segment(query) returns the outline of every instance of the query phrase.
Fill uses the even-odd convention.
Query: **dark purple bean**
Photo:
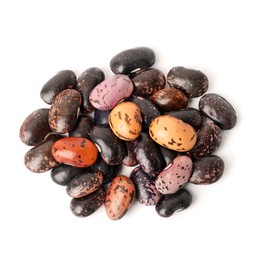
[[[75,126],[72,131],[69,132],[69,136],[81,137],[88,138],[89,140],[90,136],[90,131],[94,125],[94,123],[90,117],[86,115],[80,115],[78,118],[77,122]]]

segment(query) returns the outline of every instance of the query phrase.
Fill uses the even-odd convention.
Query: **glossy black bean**
[[[92,112],[94,109],[89,100],[89,95],[93,88],[96,86],[105,79],[105,77],[104,73],[101,69],[94,67],[93,67],[86,70],[79,75],[77,82],[77,86],[74,88],[80,92],[82,97],[81,112],[86,113]]]
[[[126,143],[125,141],[126,147],[126,155],[123,161],[122,162],[125,166],[132,167],[137,165],[138,163],[137,159],[136,158],[135,151],[135,147],[133,142],[129,141],[127,141]]]
[[[164,161],[166,166],[168,165],[177,157],[178,153],[177,151],[172,150],[160,145],[156,146],[158,147],[162,157]]]
[[[164,161],[155,143],[149,136],[149,134],[142,132],[140,135],[134,142],[136,158],[142,168],[143,171],[153,178],[156,177],[165,166]]]
[[[153,65],[155,61],[155,55],[154,51],[149,48],[145,47],[138,47],[136,48],[128,49],[121,52],[116,55],[111,59],[110,64],[111,70],[116,74],[123,74],[127,75],[134,71],[139,70],[147,69]]]
[[[77,120],[77,122],[75,126],[71,132],[69,132],[69,136],[81,137],[88,138],[89,140],[90,136],[90,131],[94,125],[94,123],[90,117],[86,115],[80,115]]]
[[[207,118],[204,118],[203,123],[200,130],[197,135],[197,141],[195,145],[191,150],[187,152],[187,155],[193,158],[194,159],[204,157],[211,154],[216,151],[219,147],[221,143],[222,139],[222,132],[220,128],[211,120]]]
[[[167,81],[170,87],[174,87],[181,90],[182,91],[190,98],[198,97],[202,95],[207,91],[208,87],[208,79],[205,74],[198,70],[191,69],[183,67],[174,67],[168,72],[167,77]]]
[[[224,162],[220,157],[215,155],[210,155],[212,156],[207,156],[193,161],[193,172],[189,180],[189,182],[193,183],[194,184],[211,184],[217,181],[222,177],[224,170]]]
[[[145,129],[149,129],[150,124],[153,119],[160,115],[160,113],[156,106],[150,101],[149,100],[139,96],[133,96],[128,100],[135,103],[140,109],[143,121],[142,120],[142,125]]]
[[[147,96],[151,96],[153,94],[157,91],[162,89],[165,87],[166,81],[164,74],[159,70],[154,68],[149,69],[134,73],[130,77],[134,84],[134,93],[137,95]]]
[[[27,145],[31,146],[35,146],[37,145],[44,140],[47,135],[52,131],[49,126],[48,119],[48,117],[49,109],[45,109],[43,108],[35,111],[30,114],[24,121],[20,128],[19,135],[22,142]]]
[[[117,176],[121,169],[122,164],[116,165],[108,165],[102,158],[100,154],[97,160],[93,166],[92,164],[92,168],[95,168],[99,170],[103,173],[103,184],[107,184],[111,182],[113,179],[113,178]]]
[[[200,99],[199,104],[199,108],[204,115],[208,117],[216,123],[221,129],[228,130],[234,127],[237,121],[236,111],[228,101],[219,95],[217,94],[210,93],[205,95]]]
[[[62,186],[66,186],[69,182],[70,181],[78,174],[80,170],[79,168],[64,164],[60,164],[58,165],[52,169],[51,173],[51,177],[53,181],[57,184]]]
[[[108,120],[109,115],[111,111],[112,110],[101,110],[95,109],[94,114],[94,121],[95,125],[109,125]]]
[[[76,85],[76,76],[74,72],[70,70],[63,70],[59,72],[48,81],[42,88],[40,95],[42,99],[42,100],[48,104],[52,104],[52,103],[57,95],[62,91],[69,88],[74,88]]]
[[[165,113],[167,114],[175,117],[181,120],[190,125],[197,131],[199,130],[201,126],[203,121],[203,117],[200,111],[194,108],[189,108],[185,109],[177,111],[172,111]]]
[[[148,206],[152,205],[156,205],[159,200],[161,196],[160,192],[156,189],[155,185],[155,181],[151,178],[142,170],[141,166],[138,166],[131,172],[130,177],[135,184],[136,192],[136,198],[140,203]]]
[[[80,198],[73,198],[71,201],[70,206],[72,213],[79,217],[86,217],[92,214],[98,209],[99,209],[104,202],[105,200],[106,194],[105,190],[103,186],[100,187],[100,188],[92,193]]]
[[[58,163],[54,158],[52,154],[52,147],[54,143],[58,140],[62,138],[62,136],[54,134],[51,134],[42,142],[28,151],[25,155],[24,160],[25,166],[31,171],[36,173],[40,173],[45,172],[51,169],[57,165]]]
[[[123,160],[126,154],[126,149],[124,141],[121,140],[117,137],[116,137],[112,131],[109,126],[100,125],[96,125],[91,129],[90,136],[93,142],[97,144],[100,149],[100,152],[103,159],[107,164],[111,165],[115,165],[120,164]]]
[[[163,195],[159,201],[156,206],[156,212],[162,217],[169,217],[173,215],[175,213],[184,210],[190,206],[192,202],[192,196],[188,190],[187,192],[187,190],[183,188],[173,194]]]

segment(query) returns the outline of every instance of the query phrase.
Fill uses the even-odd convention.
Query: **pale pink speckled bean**
[[[175,158],[172,163],[163,170],[157,177],[155,183],[156,188],[160,193],[165,194],[172,194],[176,192],[185,185],[188,181],[191,175],[192,171],[192,160],[187,156],[180,156],[176,158]]]
[[[94,88],[91,92],[89,98],[90,102],[94,108],[101,110],[109,110],[113,108],[117,103],[126,98],[130,96],[133,91],[134,87],[132,82],[128,76],[120,74],[118,74],[108,79],[103,81]]]

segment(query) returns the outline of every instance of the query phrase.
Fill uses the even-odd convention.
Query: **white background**
[[[0,75],[1,137],[0,240],[0,259],[188,259],[260,259],[259,246],[260,221],[259,206],[259,183],[260,179],[259,164],[259,71],[260,49],[259,31],[260,19],[258,1],[198,1],[113,1],[64,1],[5,1],[0,2]],[[64,69],[72,69],[78,74],[89,67],[97,66],[104,70],[107,77],[112,75],[109,68],[109,62],[112,56],[125,49],[138,46],[147,46],[153,48],[157,55],[156,67],[167,73],[171,67],[180,65],[202,70],[209,78],[210,83],[209,92],[215,92],[222,95],[232,103],[238,113],[238,123],[233,130],[225,132],[222,146],[217,152],[226,162],[225,174],[219,182],[209,186],[187,185],[194,197],[194,202],[190,208],[167,219],[158,216],[153,207],[145,207],[135,203],[124,218],[118,221],[112,221],[107,218],[103,207],[90,217],[82,219],[75,217],[69,210],[70,199],[66,194],[65,189],[51,182],[49,173],[35,174],[28,171],[23,164],[23,155],[29,148],[19,141],[19,128],[26,116],[36,109],[47,106],[40,98],[39,94],[43,84],[58,71]],[[197,100],[192,105],[196,106]]]

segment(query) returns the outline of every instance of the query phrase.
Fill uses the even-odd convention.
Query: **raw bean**
[[[79,173],[80,169],[69,165],[63,164],[59,164],[53,168],[51,172],[51,177],[53,181],[57,184],[62,186],[66,186],[69,182],[71,180]]]
[[[78,118],[77,122],[75,126],[72,131],[69,132],[69,136],[82,137],[86,138],[90,138],[90,131],[94,125],[94,123],[90,117],[86,115],[80,115]]]
[[[84,113],[88,113],[93,111],[94,109],[89,100],[89,96],[92,89],[104,80],[105,78],[104,72],[100,69],[95,67],[92,67],[82,72],[78,78],[77,83],[75,89],[79,91],[82,97],[81,112]]]
[[[204,115],[208,117],[216,123],[221,129],[228,130],[234,127],[237,121],[237,119],[236,112],[232,106],[227,100],[220,96],[221,95],[210,93],[212,94],[206,94],[200,99],[199,103],[199,107],[201,111]]]
[[[120,164],[118,165],[109,165],[103,160],[101,156],[100,155],[94,165],[90,166],[93,168],[95,168],[99,170],[103,173],[103,184],[107,184],[109,183],[117,176],[121,169],[122,168]]]
[[[224,162],[220,157],[215,155],[210,155],[212,156],[208,156],[195,160],[193,164],[193,172],[189,180],[189,182],[193,183],[194,184],[211,184],[219,180],[221,177],[224,171]]]
[[[123,217],[126,213],[129,208],[132,204],[134,200],[136,193],[135,187],[134,184],[131,179],[127,177],[122,175],[117,175],[113,180],[109,188],[106,196],[105,205],[106,212],[108,217],[113,220],[117,220]]]
[[[138,95],[146,96],[150,96],[151,95],[157,91],[164,88],[166,83],[166,80],[164,75],[160,70],[153,68],[145,70],[138,72],[131,75],[131,80],[133,81],[134,85],[134,93]]]
[[[150,178],[145,172],[143,172],[140,166],[138,166],[131,172],[130,177],[134,183],[136,188],[136,198],[140,203],[148,206],[152,205],[156,205],[159,200],[161,196],[160,192],[155,188],[155,181]]]
[[[73,130],[74,127],[77,121],[79,109],[79,107],[81,103],[81,97],[79,92],[73,89],[66,89],[58,94],[55,99],[49,111],[49,119],[48,117],[50,127],[54,132],[59,133],[66,133],[72,130]]]
[[[200,131],[198,132],[197,137],[197,142],[195,146],[191,150],[187,152],[187,155],[195,159],[198,158],[204,157],[211,154],[216,151],[219,147],[221,143],[222,139],[222,132],[221,130],[214,122],[207,118],[205,118]]]
[[[78,198],[83,197],[93,192],[98,189],[101,185],[103,181],[103,175],[101,171],[97,169],[85,168],[87,169],[81,169],[79,173],[67,184],[67,186],[66,190],[68,195],[74,198]]]
[[[184,210],[190,206],[192,202],[192,195],[186,189],[182,189],[177,192],[173,194],[163,195],[159,201],[156,206],[156,212],[162,217],[169,217],[173,215],[175,213]]]
[[[57,165],[58,163],[53,156],[51,150],[52,150],[52,146],[55,142],[61,138],[62,138],[62,136],[54,134],[53,135],[49,135],[45,140],[36,146],[34,147],[25,154],[24,161],[26,167],[31,171],[36,173],[40,173],[45,172],[51,169]]]
[[[97,125],[109,125],[108,118],[111,111],[112,110],[100,110],[96,109],[94,112],[94,124]]]
[[[126,146],[126,155],[123,161],[121,162],[126,166],[132,167],[137,165],[138,163],[138,162],[136,158],[135,151],[135,147],[133,142],[129,141],[130,142],[125,142]]]
[[[91,130],[90,135],[93,142],[97,144],[100,149],[100,153],[103,159],[107,164],[112,165],[116,165],[120,164],[123,160],[126,154],[126,150],[125,143],[121,140],[115,136],[111,129],[107,126],[101,125],[95,125]]]
[[[127,98],[132,94],[134,87],[132,82],[127,75],[115,75],[114,76],[110,78],[103,81],[94,88],[91,92],[89,96],[90,103],[91,103],[94,108],[101,110],[110,110],[115,107],[115,105],[121,101],[122,100]]]
[[[133,143],[135,147],[135,152],[136,158],[143,171],[150,177],[152,178],[156,177],[159,173],[165,166],[164,162],[158,149],[157,146],[152,140],[147,133],[143,132],[142,132],[137,140]]]
[[[165,162],[166,167],[167,166],[177,157],[178,153],[178,152],[175,151],[167,148],[163,146],[159,145],[158,144],[158,148],[162,157]]]
[[[43,108],[35,111],[30,114],[24,121],[20,128],[20,133],[19,131],[21,141],[25,144],[31,146],[35,146],[37,145],[44,140],[47,135],[51,132],[48,121],[48,117],[49,109],[45,109]]]
[[[71,201],[70,206],[72,213],[79,217],[86,217],[92,214],[101,207],[105,200],[106,194],[105,190],[103,186],[102,185],[99,189],[93,192],[92,193],[80,198],[73,198]]]
[[[155,55],[154,51],[146,47],[139,47],[131,49],[125,50],[119,53],[112,58],[110,62],[110,66],[112,71],[116,74],[125,74],[127,75],[134,71],[146,69],[150,67],[154,64],[155,60]]]
[[[132,97],[128,100],[136,104],[139,108],[141,112],[142,119],[142,124],[143,128],[148,129],[152,120],[158,116],[160,116],[160,113],[156,106],[150,101],[149,100],[139,96],[134,96]]]
[[[82,168],[90,166],[95,163],[98,153],[97,147],[89,140],[85,138],[77,137],[66,137],[59,140],[53,144],[52,149],[52,153],[54,157],[58,162],[63,163],[77,167]]]
[[[173,88],[165,88],[167,89],[163,89],[159,90],[153,94],[150,98],[151,101],[160,109],[164,111],[168,111],[184,109],[188,106],[188,99],[185,94],[181,91],[177,89]]]
[[[139,135],[141,131],[142,127],[142,120],[141,113],[139,108],[135,103],[131,102],[123,102],[119,104],[110,112],[109,119],[109,123],[110,127],[116,136],[121,139],[127,141],[132,141],[136,139]]]
[[[191,150],[194,146],[196,142],[197,138],[196,132],[193,127],[176,118],[169,115],[163,115],[154,119],[151,124],[149,129],[149,133],[152,139],[159,144],[167,148],[177,151],[183,152]]]
[[[63,70],[59,72],[48,81],[43,87],[40,94],[42,100],[48,104],[52,104],[52,103],[57,95],[61,92],[66,89],[74,88],[76,85],[76,76],[74,72],[70,70]]]
[[[189,157],[184,155],[185,156],[180,156],[174,159],[172,163],[167,166],[157,177],[155,183],[156,188],[160,193],[165,194],[172,194],[176,192],[184,186],[188,181],[192,172],[192,161]]]
[[[198,70],[191,69],[183,67],[174,67],[168,72],[167,77],[167,81],[170,87],[174,87],[181,90],[182,91],[190,98],[198,97],[202,95],[207,91],[208,87],[208,79],[205,74]]]
[[[197,131],[200,129],[203,121],[203,117],[199,110],[189,107],[189,108],[177,111],[172,111],[165,113],[167,114],[177,118],[190,125]]]

